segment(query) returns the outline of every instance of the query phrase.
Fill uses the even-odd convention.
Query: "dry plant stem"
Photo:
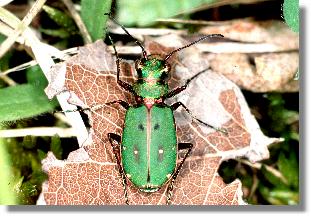
[[[223,53],[270,53],[277,52],[294,51],[298,51],[298,49],[296,50],[289,50],[280,46],[271,43],[251,43],[229,42],[225,42],[223,43],[219,43],[203,44],[197,45],[197,46],[201,52]]]
[[[0,0],[0,7],[4,6],[8,4],[14,0]]]
[[[50,68],[55,64],[49,52],[46,52],[47,48],[46,44],[42,43],[29,28],[25,28],[24,33],[23,31],[23,36],[30,46],[40,67],[45,75],[48,81],[50,81]],[[88,139],[88,132],[82,118],[78,112],[65,113],[69,120],[70,120],[71,124],[75,131],[79,145],[82,147],[84,142]],[[16,29],[17,27],[21,25],[19,19],[8,11],[0,7],[0,15],[6,14],[6,16],[0,17],[7,25],[12,27]],[[63,110],[72,110],[76,109],[76,106],[69,104],[67,100],[69,97],[68,93],[63,93],[56,96]],[[29,17],[27,13],[26,17]]]
[[[245,53],[260,53],[275,52],[279,52],[283,50],[278,48],[272,45],[266,44],[262,44],[244,45],[246,46],[240,45],[243,43],[229,43],[232,45],[227,47],[227,43],[226,42],[222,43],[206,44],[200,45],[196,45],[202,52],[221,53],[241,52],[240,48],[243,48]],[[140,47],[136,46],[120,46],[122,47],[117,46],[118,53],[127,55],[129,54],[133,55],[137,55],[141,54],[141,50]],[[32,60],[32,61],[27,62],[15,67],[2,72],[2,75],[6,75],[12,72],[23,70],[38,64],[36,60]],[[62,51],[61,52],[65,55],[71,54],[76,54],[79,48],[75,47]],[[112,53],[113,49],[111,45],[109,49]],[[63,58],[57,57],[62,60],[66,60]]]
[[[36,127],[32,128],[14,129],[4,130],[0,130],[0,138],[6,138],[21,137],[30,136],[28,135],[35,136],[52,136],[57,135],[62,138],[75,137],[75,133],[73,128],[68,128],[50,127]]]
[[[71,125],[70,119],[69,121],[68,119],[64,114],[60,113],[54,113],[54,115],[53,113],[54,117],[58,119],[64,123],[68,124],[70,127]]]
[[[33,66],[37,65],[39,63],[36,60],[32,60],[32,61],[27,62],[2,72],[2,75],[6,75],[12,72],[14,72],[24,70]],[[61,60],[66,60],[68,56],[69,55],[76,54],[78,50],[77,46],[72,48],[70,48],[63,51],[59,51],[60,54],[63,54],[61,55],[55,55],[55,59],[57,58]],[[52,58],[54,59],[53,56]]]
[[[3,75],[0,71],[0,79],[6,83],[10,86],[12,86],[16,85],[16,82],[12,79],[9,77],[5,75]]]
[[[19,71],[24,70],[31,67],[36,65],[38,64],[36,60],[32,60],[32,61],[27,62],[17,66],[9,69],[1,73],[3,75],[8,75],[9,73]]]
[[[280,52],[285,51],[285,50],[276,46],[272,44],[264,43],[253,44],[249,44],[234,42],[235,43],[229,42],[216,42],[218,43],[204,44],[197,44],[196,46],[201,52],[222,53],[230,53],[234,52],[241,53],[259,53]],[[133,55],[137,55],[141,54],[141,49],[137,46],[117,46],[118,53],[127,55],[129,54]],[[20,65],[2,72],[2,75],[6,75],[12,72],[23,70],[35,65],[37,65],[37,60],[33,60]],[[64,61],[66,56],[76,54],[78,50],[78,47],[74,47],[59,52],[63,55],[59,55],[56,57]],[[113,52],[112,46],[109,46],[109,51]]]
[[[196,20],[191,20],[175,19],[171,18],[173,19],[159,19],[155,20],[158,22],[167,23],[178,23],[183,24],[200,25],[205,25],[216,26],[220,25],[229,24],[233,22],[231,21],[219,21],[221,22],[213,21]]]
[[[250,192],[248,196],[248,198],[252,198],[253,196],[254,195],[259,183],[259,181],[256,174],[256,170],[254,169],[253,168],[254,173],[253,174],[253,182],[251,187]]]
[[[64,60],[66,60],[68,57],[69,51],[72,49],[67,49],[68,52],[63,52],[52,46],[48,44],[43,44],[42,42],[42,49],[46,50],[44,51],[50,54],[50,56]],[[16,22],[18,22],[14,25],[10,19],[7,18],[3,20],[5,21],[7,25],[3,24],[5,23],[0,22],[0,33],[8,37],[13,34],[14,34],[14,27],[16,27],[17,26],[19,21],[17,20],[13,21]],[[22,45],[27,47],[31,47],[31,46],[27,40],[26,41],[23,33],[22,35],[17,38],[16,37],[16,42],[20,43]],[[37,64],[36,60],[33,60],[35,64],[32,65],[32,66]],[[11,70],[12,69],[8,69],[7,71]]]
[[[187,34],[187,31],[185,30],[181,30],[165,29],[147,28],[126,28],[131,35],[136,36],[148,35],[151,36],[158,36],[170,34],[174,34],[178,35]],[[109,30],[115,34],[125,35],[124,34],[124,32],[121,27],[117,27]]]
[[[286,179],[279,171],[272,167],[267,165],[264,165],[268,171],[275,175],[277,177],[281,179],[283,183],[287,184],[288,183]],[[238,161],[249,166],[258,170],[262,168],[263,164],[259,163],[252,163],[247,160],[241,159],[239,160]]]
[[[229,42],[217,42],[213,43],[203,43],[194,45],[202,52],[219,53],[264,53],[277,52],[294,51],[298,51],[298,49],[296,50],[291,50],[285,49],[276,45],[267,43],[259,43],[253,44],[249,43]],[[140,50],[138,46],[125,46],[119,47],[117,46],[118,53],[123,54],[132,54],[139,55],[141,52],[141,48]],[[109,50],[113,52],[113,49],[110,45]]]
[[[202,52],[217,53],[264,53],[277,52],[281,52],[290,51],[272,44],[266,43],[251,44],[235,42],[234,43],[230,42],[217,42],[213,43],[203,43],[194,45]],[[117,46],[118,53],[123,54],[131,54],[138,55],[141,53],[141,49],[137,46],[123,46],[119,47]],[[113,49],[110,45],[108,50],[113,51]],[[294,50],[297,51],[299,50]]]
[[[84,23],[79,14],[75,9],[73,2],[70,0],[63,0],[64,3],[68,9],[73,18],[77,25],[81,33],[85,43],[87,44],[92,42],[91,36],[90,35]]]
[[[0,33],[8,37],[9,36],[13,34],[14,33],[14,29],[13,29],[10,27],[6,25],[1,21],[0,22]],[[21,44],[25,44],[23,45],[29,46],[28,43],[27,45],[23,37],[22,36],[18,36],[16,39],[16,43],[17,42]],[[0,18],[1,20],[1,16]]]
[[[14,43],[20,34],[24,32],[24,31],[29,25],[33,19],[41,9],[44,4],[47,1],[45,0],[37,0],[33,5],[30,10],[24,18],[23,18],[22,22],[18,25],[13,34],[6,39],[0,46],[0,58],[7,52]]]

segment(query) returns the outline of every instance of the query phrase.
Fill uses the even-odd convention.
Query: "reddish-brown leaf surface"
[[[51,152],[43,162],[43,168],[49,175],[49,180],[43,184],[43,191],[39,203],[52,205],[87,204],[125,204],[124,192],[121,179],[112,152],[111,146],[107,138],[107,133],[113,132],[122,135],[122,129],[125,110],[119,106],[104,106],[106,102],[121,99],[133,104],[133,97],[128,93],[123,91],[116,83],[116,66],[114,57],[108,52],[107,48],[100,40],[95,43],[79,49],[79,54],[51,70],[55,79],[48,87],[46,91],[50,97],[61,91],[66,90],[71,92],[70,101],[83,107],[98,108],[88,113],[91,126],[89,139],[83,143],[83,147],[71,153],[66,160],[57,160]],[[193,115],[212,125],[227,129],[228,135],[219,132],[195,122],[180,108],[175,113],[178,141],[194,143],[194,148],[190,156],[186,161],[174,185],[172,204],[207,205],[234,205],[245,204],[242,199],[241,181],[237,180],[229,184],[225,184],[217,172],[222,161],[233,158],[245,157],[253,162],[270,157],[267,145],[280,140],[267,137],[263,135],[255,119],[251,114],[243,97],[237,86],[223,76],[208,70],[192,81],[186,91],[167,101],[168,105],[176,101],[182,101],[191,111]],[[182,85],[186,79],[209,67],[209,61],[201,57],[195,47],[190,47],[171,58],[172,69],[171,88]],[[141,193],[129,183],[129,204],[166,204],[165,194],[167,185],[163,186],[157,193]],[[146,45],[148,52],[162,54],[167,53],[174,48],[164,47],[159,39],[160,44],[148,41]],[[129,63],[122,63],[122,80],[132,83],[135,72]],[[172,37],[164,40],[167,46],[169,41],[178,40],[181,45],[187,44],[180,39]],[[180,157],[185,153],[179,153]]]

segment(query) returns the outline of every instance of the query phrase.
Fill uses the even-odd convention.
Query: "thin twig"
[[[267,170],[268,171],[270,172],[275,176],[277,177],[284,182],[286,185],[288,182],[284,176],[283,176],[281,172],[280,172],[274,168],[268,165],[266,165],[259,163],[252,163],[247,160],[243,159],[239,159],[238,161],[251,167],[259,170],[260,168],[261,170],[262,166],[265,166]]]
[[[70,127],[72,123],[68,119],[64,114],[60,113],[54,113],[54,115],[53,113],[54,117],[69,125]]]
[[[15,86],[17,83],[12,79],[6,75],[3,75],[0,71],[0,79],[2,80],[10,86]]]
[[[280,47],[272,44],[264,43],[249,44],[234,42],[218,42],[216,43],[209,43],[197,44],[196,46],[201,52],[218,53],[261,53],[280,52],[289,51],[283,49]],[[137,46],[116,46],[119,54],[128,55],[141,55],[141,49]],[[2,72],[3,75],[6,75],[12,72],[23,70],[38,64],[36,60],[32,60]],[[63,60],[67,59],[64,56],[76,54],[78,50],[77,46],[72,48],[60,51],[63,55],[58,55],[60,56],[54,57]],[[112,46],[108,46],[109,51],[113,52]]]
[[[34,60],[27,62],[20,65],[14,67],[2,72],[2,75],[6,75],[12,72],[14,72],[24,70],[30,67],[34,66],[38,64],[37,60]],[[72,47],[74,48],[70,48],[63,51],[59,51],[59,53],[62,55],[52,56],[53,60],[54,59],[66,60],[69,56],[67,55],[70,55],[77,54],[78,50],[78,47]]]
[[[26,29],[30,24],[33,19],[41,9],[44,4],[47,1],[45,0],[37,0],[33,5],[27,14],[23,19],[19,25],[18,25],[13,34],[6,39],[0,46],[0,58],[6,53],[15,42],[19,35],[25,31]],[[2,8],[0,8],[0,13],[4,11],[4,9]]]
[[[0,33],[8,37],[9,36],[13,34],[14,33],[14,29],[4,23],[0,20]],[[26,44],[24,45],[29,46],[25,40],[22,36],[18,36],[16,39],[16,43],[17,42],[21,44]]]
[[[0,7],[2,7],[8,4],[14,0],[0,0]]]
[[[74,137],[76,136],[75,132],[73,128],[68,128],[50,127],[33,127],[33,128],[13,129],[4,130],[0,130],[0,138],[5,138],[20,137],[24,137],[29,135],[34,136],[51,136],[58,135],[58,136],[63,138]]]
[[[172,19],[166,18],[168,19],[156,19],[157,22],[168,23],[175,23],[184,24],[199,25],[203,25],[218,26],[227,24],[231,24],[233,22],[231,21],[214,21],[196,20],[188,20],[178,19],[170,18]]]
[[[248,198],[252,198],[255,193],[258,186],[259,182],[257,175],[256,176],[256,171],[254,168],[253,171],[255,171],[253,174],[253,180],[252,184]]]
[[[187,34],[187,31],[185,30],[164,29],[151,28],[126,28],[129,33],[134,36],[140,35],[157,36],[172,34],[180,35],[185,34]],[[117,27],[115,28],[109,29],[110,32],[115,34],[119,34],[123,35],[124,33],[124,32],[121,27]]]
[[[270,53],[277,52],[294,51],[298,51],[298,49],[289,49],[275,44],[269,43],[254,43],[227,42],[223,43],[212,43],[208,44],[206,43],[204,44],[202,43],[197,46],[202,52],[225,53]]]

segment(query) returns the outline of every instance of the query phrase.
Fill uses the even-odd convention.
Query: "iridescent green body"
[[[137,67],[138,79],[133,85],[133,89],[136,95],[140,98],[142,103],[129,107],[126,113],[123,133],[122,137],[121,150],[122,162],[125,174],[134,185],[142,191],[147,192],[152,192],[156,191],[167,182],[175,171],[177,156],[177,142],[174,115],[173,110],[159,99],[168,93],[168,86],[164,79],[167,77],[168,69],[164,61],[156,58],[151,58],[140,64],[142,67]]]
[[[119,56],[110,36],[108,35],[115,51],[117,68],[117,81],[118,85],[135,96],[136,104],[131,106],[126,102],[122,100],[117,100],[106,103],[106,105],[111,105],[117,103],[127,110],[126,112],[122,137],[118,134],[112,133],[107,134],[109,140],[116,160],[123,183],[125,200],[126,204],[129,204],[127,186],[127,181],[130,180],[134,186],[144,192],[154,192],[160,189],[164,184],[168,183],[166,193],[167,204],[170,204],[174,183],[185,161],[193,148],[193,144],[188,142],[183,142],[177,143],[175,122],[173,112],[181,106],[192,118],[200,123],[217,130],[218,129],[192,116],[188,108],[181,102],[176,102],[171,105],[164,104],[165,99],[173,97],[185,90],[190,81],[206,70],[204,70],[187,80],[185,84],[170,90],[167,81],[169,76],[170,68],[168,61],[173,55],[173,54],[194,44],[211,37],[224,37],[219,34],[215,34],[205,36],[180,48],[174,50],[167,54],[164,58],[154,55],[147,55],[146,51],[140,42],[136,40],[135,42],[142,50],[142,58],[136,62],[135,68],[137,73],[137,80],[132,84],[125,82],[120,79],[120,74],[121,68]],[[187,149],[180,161],[177,165],[177,151]],[[126,34],[134,39],[125,28],[107,13],[112,20],[122,28]]]
[[[130,107],[126,113],[125,124],[121,148],[122,148],[122,159],[124,171],[131,182],[142,191],[150,192],[157,191],[171,176],[175,170],[177,157],[177,144],[174,117],[172,111],[169,107],[162,107],[155,105],[149,110],[146,106],[141,105],[137,107]]]

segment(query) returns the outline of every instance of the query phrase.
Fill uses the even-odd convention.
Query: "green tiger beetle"
[[[168,83],[168,79],[171,67],[168,61],[174,53],[191,46],[203,40],[214,37],[225,37],[220,34],[215,34],[207,35],[191,43],[172,51],[163,58],[156,55],[148,55],[145,49],[140,42],[130,35],[128,31],[109,14],[104,14],[109,16],[111,20],[122,28],[128,36],[135,40],[135,42],[142,50],[142,57],[134,63],[137,74],[137,78],[133,85],[120,80],[120,59],[114,44],[110,36],[108,35],[113,47],[116,56],[117,74],[117,84],[123,89],[134,95],[136,103],[135,105],[130,105],[126,102],[122,100],[117,100],[105,104],[107,105],[118,104],[126,110],[123,132],[122,136],[112,133],[108,133],[108,138],[112,146],[112,148],[123,182],[126,204],[129,204],[127,189],[127,182],[129,181],[142,192],[156,192],[162,187],[167,184],[166,196],[167,204],[171,204],[173,185],[185,161],[193,148],[193,144],[185,142],[177,144],[176,127],[173,113],[177,108],[181,107],[195,120],[201,124],[226,134],[226,130],[221,128],[217,128],[204,122],[193,116],[188,108],[181,102],[177,102],[171,105],[164,103],[165,99],[173,97],[186,89],[190,82],[204,71],[202,71],[186,81],[184,85],[169,91]],[[186,150],[185,154],[178,165],[177,163],[178,153],[179,150]]]

